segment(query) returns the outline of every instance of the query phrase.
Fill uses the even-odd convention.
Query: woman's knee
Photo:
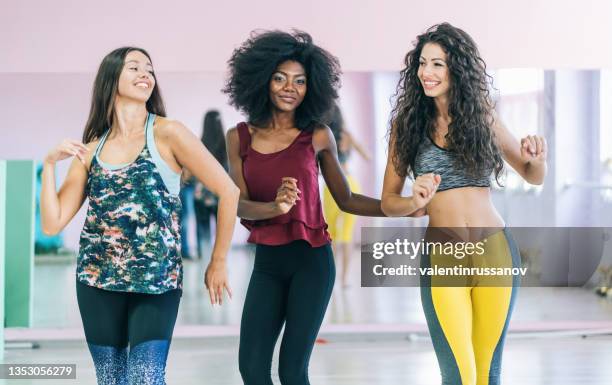
[[[282,385],[308,385],[309,383],[307,371],[307,366],[303,363],[298,363],[296,362],[292,363],[285,361],[281,361],[279,364],[279,378]]]
[[[271,362],[265,362],[259,358],[257,354],[252,354],[246,353],[241,349],[239,356],[239,370],[245,385],[272,385],[271,374]]]

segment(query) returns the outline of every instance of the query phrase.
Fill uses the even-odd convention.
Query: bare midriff
[[[487,187],[461,187],[438,192],[437,191],[427,207],[427,212],[429,216],[429,227],[477,228],[503,228],[505,224],[502,218],[497,211],[493,204],[491,196],[491,189]]]

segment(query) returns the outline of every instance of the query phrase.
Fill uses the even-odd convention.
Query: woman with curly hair
[[[303,32],[285,33],[278,30],[253,35],[235,51],[229,61],[230,74],[225,90],[232,104],[246,114],[249,120],[228,131],[227,139],[230,174],[242,192],[237,213],[251,233],[248,241],[257,245],[254,267],[247,293],[241,323],[239,365],[244,384],[271,384],[271,364],[275,343],[284,324],[284,329],[279,358],[279,378],[283,385],[309,385],[307,370],[309,358],[331,294],[335,276],[334,263],[327,226],[323,218],[318,181],[318,167],[340,209],[359,215],[382,216],[380,201],[351,192],[338,160],[335,141],[331,130],[322,123],[334,104],[339,84],[339,65],[337,59],[313,43],[309,35]]]
[[[89,203],[77,257],[76,292],[86,339],[94,364],[99,385],[114,384],[165,385],[165,367],[182,291],[183,270],[181,261],[179,220],[181,207],[179,196],[181,171],[187,168],[203,183],[219,196],[219,215],[217,236],[205,277],[212,304],[221,303],[223,290],[229,290],[225,258],[231,242],[238,201],[238,189],[223,169],[195,135],[181,123],[167,118],[160,90],[150,57],[144,49],[133,47],[122,47],[106,55],[99,67],[94,84],[91,106],[82,141],[65,139],[45,156],[42,176],[41,209],[42,229],[49,234],[57,234],[72,219],[86,199]],[[74,156],[64,183],[58,192],[55,185],[55,163]]]
[[[429,215],[428,238],[484,242],[484,259],[473,255],[461,262],[465,265],[516,266],[521,262],[517,247],[491,200],[491,174],[499,181],[504,159],[529,183],[542,184],[546,171],[546,143],[543,137],[530,135],[517,141],[495,114],[490,95],[486,67],[472,38],[465,32],[446,23],[432,27],[417,38],[416,45],[405,57],[405,65],[397,89],[397,100],[392,112],[388,157],[382,197],[382,209],[388,216]],[[422,276],[421,281],[421,297],[428,326],[440,367],[443,384],[483,385],[499,384],[503,345],[519,282],[517,276],[499,280],[472,276],[463,281],[450,280],[437,276]],[[421,266],[448,265],[460,257],[440,252],[423,253]],[[415,178],[411,196],[402,198],[401,193],[405,180],[408,175]]]

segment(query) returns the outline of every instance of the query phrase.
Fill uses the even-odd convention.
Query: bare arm
[[[280,189],[276,200],[271,202],[259,202],[250,200],[248,190],[243,175],[242,160],[240,156],[240,145],[238,132],[236,128],[231,128],[226,135],[227,141],[227,148],[229,164],[229,173],[234,182],[238,187],[240,191],[240,198],[238,206],[238,216],[248,220],[260,220],[272,218],[287,213],[295,203],[298,198],[299,191],[296,186],[293,178],[285,178],[279,182]]]
[[[524,138],[519,142],[509,130],[505,126],[497,116],[495,116],[494,130],[497,141],[504,158],[519,175],[529,183],[539,185],[543,183],[547,170],[546,160],[547,150],[547,146],[545,138],[541,136],[531,135]]]
[[[337,149],[334,137],[329,127],[323,127],[315,130],[313,137],[313,145],[317,154],[322,174],[333,198],[341,210],[353,214],[365,216],[376,216],[381,217],[385,215],[381,209],[380,200],[371,198],[363,195],[352,192],[340,165],[337,155]]]
[[[440,181],[440,177],[429,174],[418,177],[413,186],[413,195],[408,197],[400,196],[407,178],[398,175],[392,161],[395,150],[395,135],[392,131],[389,146],[389,152],[384,177],[381,201],[381,207],[386,216],[395,217],[409,216],[418,217],[426,214],[426,205],[433,196]]]
[[[212,254],[212,259],[225,259],[230,246],[235,222],[239,190],[226,173],[223,168],[194,134],[179,122],[169,121],[162,128],[161,135],[167,139],[173,154],[181,166],[188,169],[206,188],[219,197],[217,228],[215,242]]]
[[[59,233],[71,220],[81,207],[85,199],[85,188],[88,176],[87,166],[91,161],[91,155],[96,144],[84,145],[78,141],[70,140],[64,140],[46,156],[43,163],[42,182],[40,199],[41,221],[42,229],[45,234],[52,235]],[[58,193],[56,189],[55,164],[59,161],[74,156],[66,178]]]
[[[194,134],[180,123],[173,121],[168,121],[161,126],[161,136],[169,143],[172,153],[180,165],[190,171],[206,188],[219,197],[216,233],[211,259],[205,274],[205,283],[209,292],[211,304],[222,304],[223,296],[223,289],[227,289],[230,299],[232,294],[227,278],[226,263],[226,257],[230,247],[236,219],[236,214],[239,195],[239,191],[223,168]]]

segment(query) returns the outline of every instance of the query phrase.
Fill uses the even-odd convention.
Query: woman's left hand
[[[533,135],[529,135],[521,139],[521,158],[526,161],[531,162],[540,162],[546,160],[547,148],[546,140],[543,136]]]
[[[231,300],[232,296],[232,292],[228,281],[226,265],[225,261],[219,261],[212,259],[206,270],[205,277],[205,283],[206,287],[209,292],[211,304],[213,305],[217,304],[222,305],[223,297],[223,289],[227,290],[228,295]]]

